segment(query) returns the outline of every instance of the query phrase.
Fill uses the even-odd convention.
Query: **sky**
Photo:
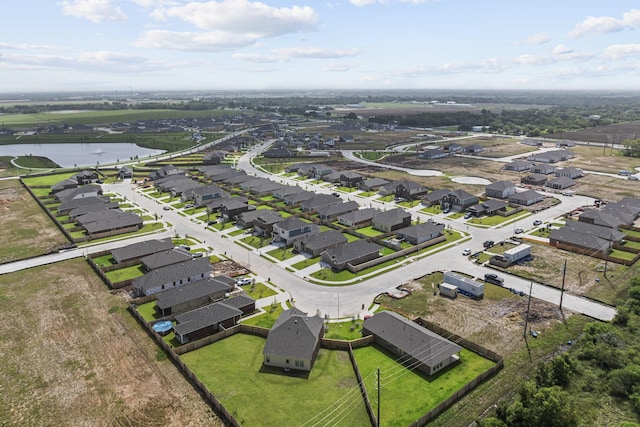
[[[542,0],[525,2],[517,0],[346,0],[335,1],[281,0],[15,0],[3,2],[0,42],[0,93],[79,91],[216,90],[349,89],[473,89],[640,90],[640,2],[623,0]]]

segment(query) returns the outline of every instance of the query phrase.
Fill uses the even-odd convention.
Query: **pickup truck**
[[[500,286],[503,286],[504,280],[504,279],[492,273],[487,273],[489,274],[485,274],[484,278],[485,282],[493,284]]]

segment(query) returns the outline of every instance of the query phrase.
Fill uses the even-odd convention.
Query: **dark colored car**
[[[504,282],[504,279],[492,273],[487,273],[489,274],[485,274],[484,278],[485,282],[497,285],[502,286]]]

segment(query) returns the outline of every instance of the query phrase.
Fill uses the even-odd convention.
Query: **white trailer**
[[[445,272],[443,281],[447,284],[453,285],[458,288],[458,292],[466,296],[468,296],[474,299],[482,299],[484,294],[484,284],[473,279],[453,272]]]
[[[504,252],[505,253],[501,256],[510,263],[514,263],[522,259],[531,255],[531,246],[527,244],[521,244]]]

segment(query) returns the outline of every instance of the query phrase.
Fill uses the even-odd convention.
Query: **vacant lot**
[[[44,254],[56,249],[61,245],[68,244],[67,240],[26,190],[22,186],[18,180],[0,181],[0,209],[2,220],[2,227],[0,227],[0,241],[4,242],[0,247],[0,262],[8,262]]]
[[[236,334],[219,342],[185,354],[181,357],[198,377],[238,420],[242,425],[255,426],[329,425],[348,426],[366,426],[370,425],[352,366],[346,352],[321,349],[310,374],[306,375],[263,366],[262,350],[265,342],[264,338],[242,334]]]
[[[638,133],[640,130],[640,121],[634,121],[615,125],[601,126],[556,134],[547,135],[548,138],[567,139],[578,141],[601,143],[612,144],[610,143],[621,144],[626,140],[638,138]]]
[[[3,321],[0,325],[0,356],[3,362],[0,367],[0,425],[134,425],[149,426],[172,425],[222,425],[202,399],[160,351],[127,311],[122,300],[110,294],[84,260],[79,259],[0,276],[0,310],[3,314]]]

